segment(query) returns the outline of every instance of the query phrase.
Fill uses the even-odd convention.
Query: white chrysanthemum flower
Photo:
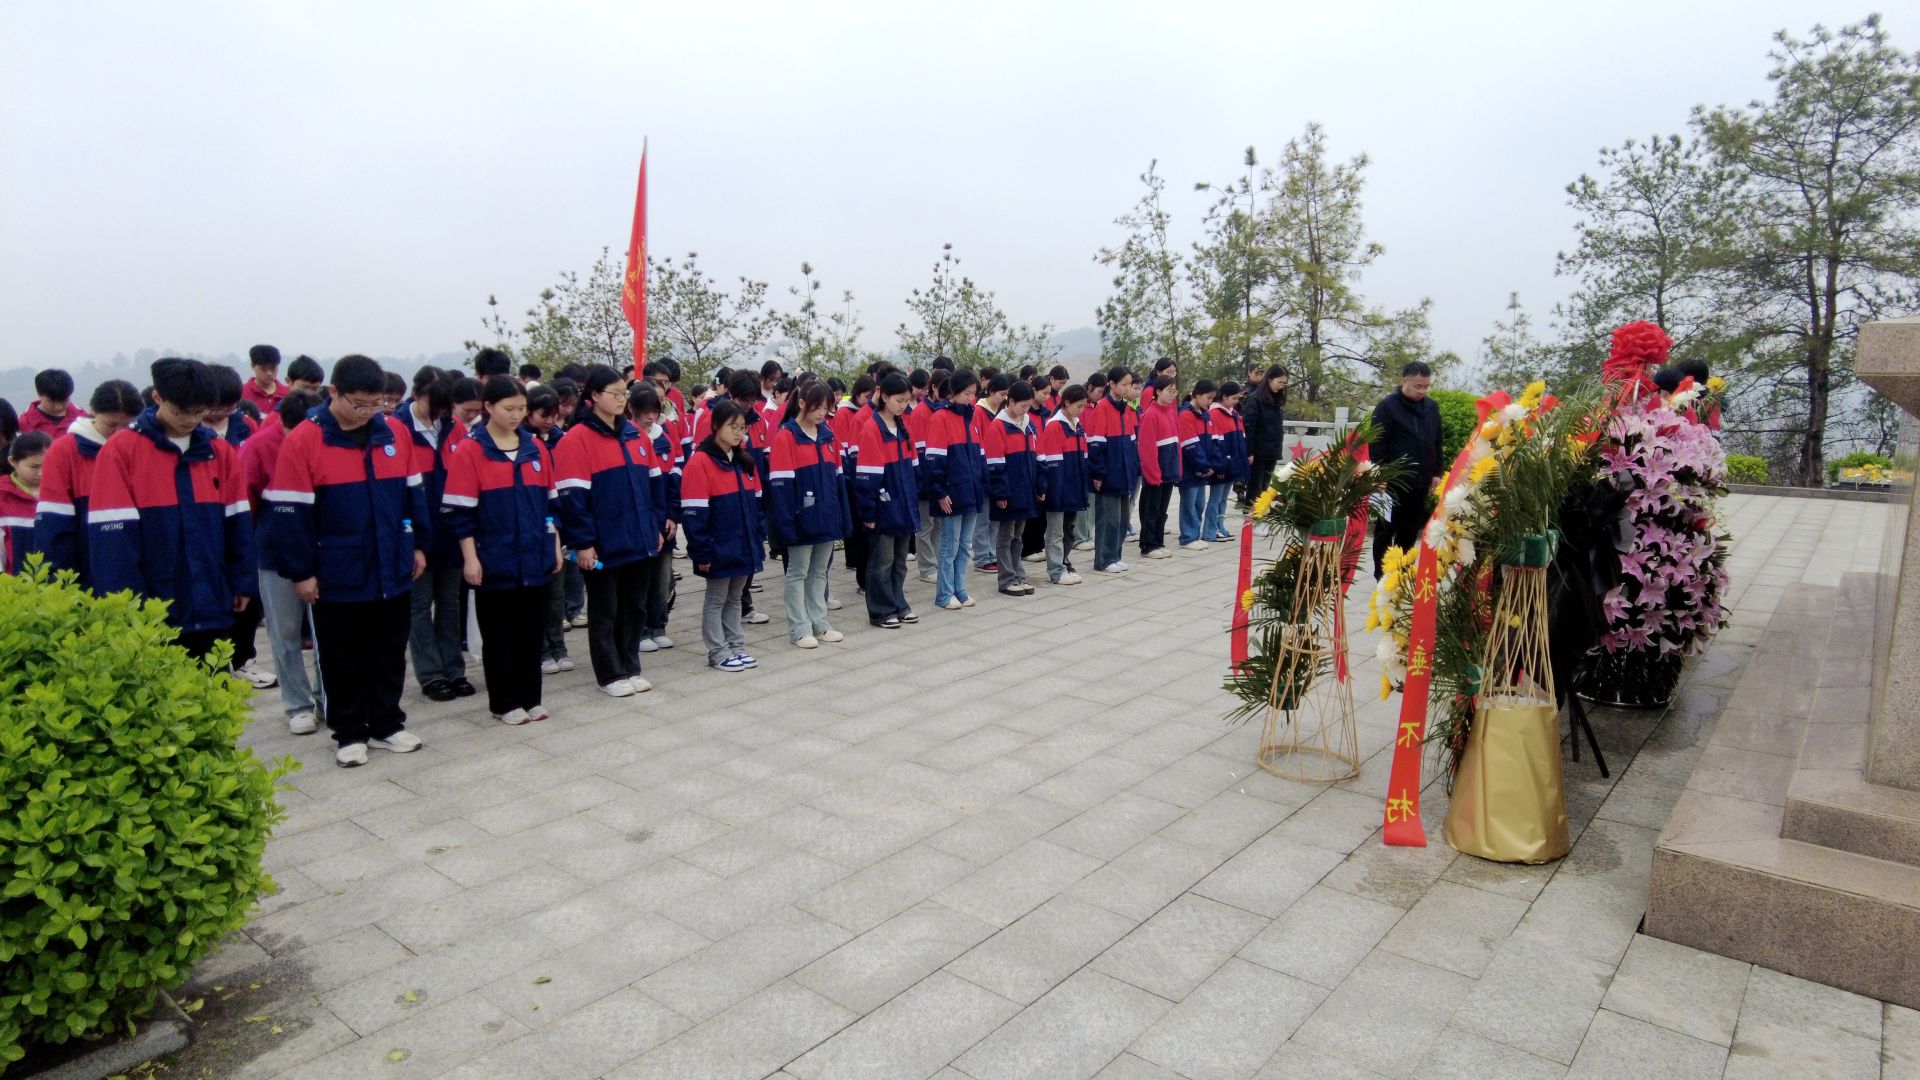
[[[1481,439],[1476,439],[1469,445],[1469,463],[1476,464],[1493,454],[1493,446],[1488,442]]]
[[[1356,475],[1364,475],[1374,470],[1375,466],[1371,460],[1361,461],[1356,464]]]
[[[1447,535],[1446,522],[1440,518],[1429,522],[1424,531],[1423,538],[1429,547],[1437,548]]]
[[[1296,470],[1295,464],[1290,461],[1281,467],[1275,474],[1273,483],[1277,485],[1285,482],[1290,479]]]
[[[1463,535],[1456,542],[1456,553],[1457,561],[1463,565],[1470,566],[1475,562],[1476,548],[1472,539]]]
[[[1503,424],[1510,424],[1524,418],[1530,412],[1525,406],[1515,402],[1503,407],[1498,415]]]
[[[1442,507],[1448,515],[1458,513],[1466,508],[1470,494],[1465,484],[1459,484],[1449,489],[1442,502]]]

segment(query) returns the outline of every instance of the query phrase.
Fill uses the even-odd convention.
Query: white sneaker
[[[1073,550],[1085,552],[1093,550],[1095,543],[1091,540],[1077,542],[1073,546]]]
[[[1068,571],[1063,573],[1061,577],[1055,584],[1063,586],[1071,586],[1083,583],[1082,577],[1075,572]]]
[[[560,657],[556,662],[557,667],[559,672],[567,672],[575,670],[576,664],[568,657]]]
[[[536,705],[527,711],[529,719],[536,721],[541,721],[549,718],[550,714],[544,705]]]
[[[794,640],[793,643],[796,647],[803,649],[816,649],[820,644],[818,639],[812,635],[808,635]]]
[[[1129,569],[1127,565],[1123,562],[1116,561],[1099,570],[1102,573],[1117,575],[1126,573]]]
[[[756,610],[744,617],[744,623],[757,625],[768,623],[770,619],[766,612],[760,610]]]
[[[588,615],[583,611],[567,622],[569,626],[575,628],[585,628],[588,624]]]
[[[1046,558],[1044,551],[1029,554],[1022,557],[1023,563],[1036,563],[1043,562]]]
[[[749,654],[741,653],[735,655],[734,659],[740,661],[744,666],[749,667],[757,666],[757,659]]]
[[[631,688],[634,693],[642,693],[650,691],[653,687],[650,681],[640,676],[633,676],[628,681]]]
[[[277,676],[270,672],[262,671],[257,668],[254,661],[249,660],[245,665],[231,670],[231,674],[257,689],[267,689],[277,685]]]
[[[652,642],[657,648],[662,650],[674,648],[674,643],[670,638],[663,634],[653,635]]]
[[[544,659],[541,663],[541,670],[543,674],[548,675],[557,674],[560,670],[558,661],[553,659]]]
[[[826,604],[827,610],[839,610],[843,609],[843,603],[837,598],[829,598]]]
[[[367,745],[363,743],[353,743],[337,746],[335,756],[336,764],[342,767],[356,767],[366,764],[368,759]]]
[[[837,643],[843,641],[845,636],[842,632],[832,629],[819,633],[818,637],[820,641],[828,643]]]
[[[601,691],[609,696],[619,698],[631,696],[636,692],[632,683],[626,679],[619,679],[599,687]]]
[[[736,673],[747,670],[750,665],[744,663],[740,657],[728,657],[710,666],[725,672]]]
[[[1197,539],[1180,545],[1183,550],[1193,551],[1206,549],[1209,546],[1207,541]]]
[[[510,726],[519,726],[528,723],[532,716],[524,709],[516,708],[505,714],[496,714],[495,718]]]
[[[317,722],[315,714],[309,710],[302,710],[289,715],[286,719],[290,733],[297,735],[311,734],[317,730]]]
[[[423,744],[420,738],[409,732],[401,730],[384,739],[369,739],[368,747],[380,749],[398,753],[409,753],[419,749]]]
[[[970,597],[962,598],[961,603],[963,607],[974,607],[976,602]]]
[[[955,611],[962,610],[963,605],[958,598],[949,598],[941,607],[946,610],[950,610]]]
[[[1171,551],[1165,547],[1161,547],[1145,554],[1144,557],[1150,559],[1165,559],[1173,557]]]
[[[642,653],[651,653],[658,650],[658,646],[652,638],[642,638],[638,644],[638,651]]]

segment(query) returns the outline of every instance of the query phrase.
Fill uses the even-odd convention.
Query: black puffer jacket
[[[1285,439],[1285,418],[1284,405],[1276,398],[1270,398],[1257,390],[1243,397],[1240,409],[1246,425],[1246,434],[1249,455],[1256,458],[1279,459],[1282,455]]]
[[[1425,491],[1442,468],[1441,455],[1443,437],[1440,413],[1437,404],[1429,397],[1416,402],[1395,391],[1382,399],[1371,414],[1376,436],[1370,446],[1370,456],[1375,462],[1405,461],[1410,474],[1395,488],[1408,491]]]

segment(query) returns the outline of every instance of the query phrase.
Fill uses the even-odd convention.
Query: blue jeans
[[[968,547],[971,553],[973,566],[980,568],[995,560],[993,548],[993,531],[989,524],[987,514],[983,511],[967,516],[972,519],[973,523],[967,535]]]
[[[949,599],[957,598],[963,601],[969,598],[965,583],[970,564],[969,546],[961,541],[972,536],[986,515],[976,510],[970,513],[958,514],[942,519],[939,531],[939,547],[937,561],[936,606],[944,606]]]
[[[796,544],[786,547],[787,561],[784,577],[784,595],[790,638],[795,641],[823,633],[832,628],[827,619],[826,596],[827,574],[833,544],[829,542],[808,545]]]
[[[1180,504],[1178,520],[1179,543],[1183,545],[1201,540],[1203,536],[1203,525],[1210,492],[1210,485],[1202,483],[1178,485]]]
[[[1209,540],[1232,538],[1224,526],[1224,516],[1230,493],[1231,484],[1226,482],[1210,484],[1201,534],[1201,538]]]
[[[1103,570],[1112,563],[1120,562],[1126,537],[1128,492],[1095,492],[1095,570]]]

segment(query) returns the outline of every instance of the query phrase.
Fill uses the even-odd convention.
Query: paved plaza
[[[1920,1078],[1920,1014],[1639,934],[1654,842],[1764,624],[1787,586],[1877,567],[1887,507],[1862,502],[1731,496],[1733,619],[1664,713],[1597,709],[1593,718],[1614,776],[1602,780],[1590,755],[1566,767],[1574,851],[1548,867],[1502,866],[1455,854],[1439,837],[1447,799],[1438,781],[1423,796],[1430,846],[1391,849],[1378,842],[1397,699],[1379,702],[1371,635],[1355,633],[1362,776],[1325,788],[1277,780],[1252,765],[1259,724],[1225,725],[1233,700],[1221,690],[1236,553],[1228,544],[1022,598],[999,596],[980,574],[975,609],[934,611],[930,586],[909,585],[923,622],[894,632],[867,627],[846,573],[835,571],[846,643],[805,652],[787,646],[776,578],[759,597],[774,622],[747,629],[760,668],[740,675],[708,671],[691,621],[701,585],[687,569],[670,651],[645,657],[653,692],[620,701],[599,694],[586,670],[584,631],[568,635],[581,669],[546,680],[550,721],[511,729],[487,718],[482,698],[433,705],[411,690],[405,704],[426,749],[338,770],[327,737],[287,735],[271,690],[248,737],[259,754],[302,759],[266,860],[280,891],[203,965],[181,997],[203,1001],[198,1041],[166,1075],[219,1077],[696,1080],[1223,1078]],[[1348,602],[1363,622],[1365,588]]]

